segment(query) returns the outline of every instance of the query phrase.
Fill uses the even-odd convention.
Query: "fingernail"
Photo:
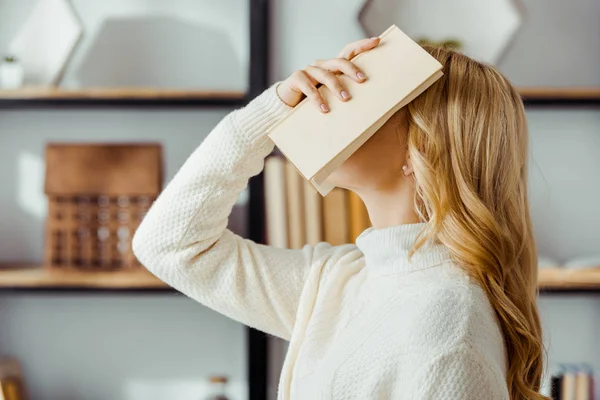
[[[375,40],[380,38],[376,36],[377,37],[372,37],[371,40]]]
[[[366,75],[362,72],[357,72],[357,74],[356,74],[358,78],[362,80],[362,79],[366,79]]]
[[[320,107],[323,112],[328,112],[329,110],[329,109],[326,104],[321,104]]]
[[[343,99],[349,99],[350,97],[349,93],[347,91],[343,90],[340,93]]]

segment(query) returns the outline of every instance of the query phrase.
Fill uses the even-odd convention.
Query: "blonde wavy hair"
[[[544,366],[544,353],[541,326],[536,303],[537,291],[537,255],[528,203],[528,133],[523,103],[518,93],[503,75],[494,68],[447,49],[425,46],[426,50],[442,63],[444,75],[424,93],[408,105],[408,149],[414,172],[416,191],[415,204],[420,217],[428,223],[416,245],[416,249],[430,239],[437,240],[448,247],[457,263],[484,289],[496,313],[504,336],[508,359],[507,383],[511,400],[549,399],[538,393]]]

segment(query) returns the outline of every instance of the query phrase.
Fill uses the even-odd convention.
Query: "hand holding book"
[[[334,188],[334,183],[326,179],[397,112],[435,82],[442,74],[442,65],[425,50],[396,27],[392,26],[376,39],[357,42],[349,46],[342,55],[347,58],[324,61],[300,71],[279,85],[278,95],[288,104],[295,108],[270,129],[268,134],[279,149],[294,165],[301,174],[324,196]],[[368,79],[359,79],[359,72],[363,73]],[[305,93],[308,98],[299,101]]]
[[[371,38],[354,42],[347,45],[336,59],[318,60],[304,69],[295,72],[277,87],[277,93],[281,100],[293,108],[306,96],[321,112],[325,113],[329,111],[329,106],[317,88],[321,83],[333,92],[341,102],[350,101],[350,94],[344,84],[339,78],[339,74],[344,74],[355,82],[360,83],[366,81],[367,77],[350,59],[359,54],[374,48],[379,44],[380,38]]]

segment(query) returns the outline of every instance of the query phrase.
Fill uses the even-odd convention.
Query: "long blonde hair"
[[[504,336],[508,359],[507,384],[511,400],[548,399],[538,393],[543,370],[544,356],[541,326],[536,303],[537,291],[537,255],[529,210],[527,181],[528,161],[528,135],[523,103],[518,93],[503,75],[493,68],[448,49],[425,47],[443,66],[444,76],[408,106],[408,149],[415,176],[417,213],[428,223],[415,248],[431,239],[439,241],[448,247],[457,263],[484,289],[496,313]]]

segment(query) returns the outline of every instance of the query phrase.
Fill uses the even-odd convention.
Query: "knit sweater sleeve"
[[[495,368],[492,360],[486,359],[485,355],[474,349],[467,343],[462,342],[449,350],[427,362],[419,369],[413,382],[413,388],[412,395],[407,398],[418,400],[453,400],[457,399],[468,400],[492,399],[497,400],[509,400],[506,382],[504,380],[500,367]]]
[[[242,323],[286,339],[290,338],[301,293],[310,269],[324,264],[333,248],[323,243],[314,247],[308,246],[301,250],[278,249],[257,244],[236,235],[227,229],[228,218],[241,191],[246,187],[249,178],[260,173],[264,165],[264,159],[275,147],[265,133],[291,109],[280,100],[272,87],[256,98],[247,106],[231,113],[222,120],[191,155],[155,202],[137,230],[133,239],[133,251],[144,266],[161,279],[188,296],[221,313]]]

